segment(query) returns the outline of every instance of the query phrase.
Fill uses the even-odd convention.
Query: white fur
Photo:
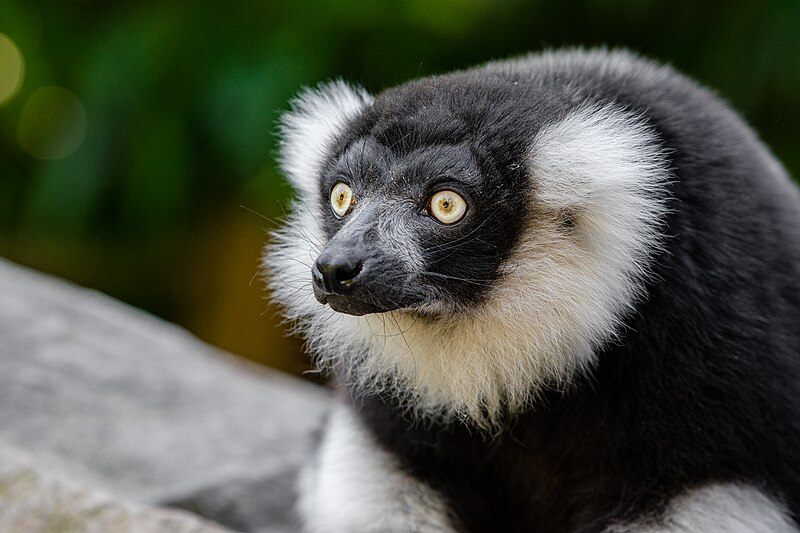
[[[318,463],[309,465],[304,471],[301,479],[299,509],[306,531],[316,533],[453,532],[445,505],[439,494],[401,470],[396,459],[378,446],[347,407],[339,406],[333,410],[317,459]]]
[[[282,117],[280,160],[281,168],[306,202],[318,197],[319,171],[333,139],[353,117],[372,100],[371,96],[362,89],[347,84],[339,79],[322,85],[315,89],[307,89],[292,102],[292,111]]]
[[[619,333],[621,316],[640,296],[650,257],[660,245],[660,231],[665,209],[667,171],[665,158],[653,131],[637,116],[612,105],[581,108],[557,123],[544,128],[532,140],[528,163],[535,185],[530,196],[531,214],[521,242],[503,267],[503,274],[481,306],[431,317],[401,311],[357,317],[336,313],[314,301],[310,284],[310,268],[325,240],[311,213],[315,188],[300,184],[301,199],[288,227],[276,235],[276,242],[264,265],[272,270],[274,296],[286,306],[288,318],[296,323],[321,366],[342,365],[350,378],[368,387],[394,387],[420,416],[462,416],[483,427],[491,427],[504,406],[514,411],[525,407],[544,386],[567,387],[573,374],[592,365],[596,349]],[[561,226],[566,212],[577,222],[570,230]],[[301,158],[299,150],[283,157],[285,166]],[[323,107],[306,101],[304,110]],[[334,99],[317,95],[326,103]],[[300,136],[287,130],[290,139]]]
[[[694,490],[673,500],[663,517],[631,524],[616,525],[607,529],[605,533],[795,533],[800,531],[783,506],[753,487],[733,484],[715,484]]]

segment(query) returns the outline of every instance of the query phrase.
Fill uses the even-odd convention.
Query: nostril
[[[340,259],[326,260],[318,259],[312,269],[312,279],[316,286],[320,287],[330,294],[347,294],[351,292],[354,286],[357,277],[363,268],[363,264],[359,261],[351,261],[345,258]]]
[[[345,268],[339,269],[335,272],[335,283],[344,288],[349,289],[353,286],[355,279],[361,271],[364,266],[360,262],[351,267],[349,265]]]

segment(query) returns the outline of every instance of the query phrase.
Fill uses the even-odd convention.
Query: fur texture
[[[297,165],[300,138],[320,142],[305,131],[325,131],[323,124],[335,124],[340,116],[328,116],[330,102],[367,105],[368,99],[355,89],[337,83],[306,94],[284,122],[287,126],[285,169],[302,195],[288,228],[280,233],[266,265],[281,276],[271,286],[301,329],[320,367],[339,370],[365,390],[390,386],[420,417],[463,416],[483,427],[494,427],[504,410],[517,411],[527,406],[544,386],[566,386],[574,372],[592,366],[595,350],[619,331],[623,313],[630,310],[641,292],[651,256],[661,243],[659,232],[665,210],[668,165],[655,134],[644,118],[611,104],[579,107],[558,122],[544,127],[533,139],[524,162],[531,175],[536,176],[536,188],[525,193],[525,211],[536,213],[525,222],[524,236],[500,267],[500,279],[489,288],[481,305],[431,317],[401,310],[360,317],[336,315],[310,298],[311,288],[298,287],[327,238],[313,212],[321,202],[314,179],[321,164],[312,157]],[[422,242],[389,215],[378,227],[381,242],[412,262],[421,263]],[[360,215],[358,211],[336,233],[346,236]],[[569,215],[572,227],[566,232],[562,220]],[[388,215],[403,205],[383,207]],[[312,109],[321,123],[311,125]],[[345,117],[354,112],[347,106]]]
[[[800,509],[800,195],[779,164],[748,127],[714,95],[671,70],[625,53],[599,50],[545,53],[411,82],[371,98],[361,90],[338,83],[305,93],[285,120],[282,166],[300,194],[287,226],[277,233],[264,262],[273,291],[320,366],[336,374],[380,454],[443,502],[449,522],[459,531],[599,531],[612,527],[680,531],[679,524],[703,524],[739,505],[741,524],[783,524],[791,531]],[[352,292],[323,294],[310,274],[322,252],[336,253],[358,264]],[[469,205],[464,220],[449,227],[427,215],[426,198],[442,189],[457,191]],[[336,182],[349,184],[357,200],[350,215],[334,216],[327,198]],[[722,486],[719,499],[702,491],[708,486]]]
[[[716,484],[699,488],[677,497],[669,503],[668,509],[662,515],[645,518],[636,523],[610,526],[604,533],[773,533],[796,533],[799,529],[787,516],[786,509],[755,488],[733,484]]]
[[[349,408],[339,405],[332,411],[317,459],[304,471],[300,489],[302,495],[300,512],[306,519],[306,528],[310,531],[331,533],[417,531],[436,533],[454,533],[445,503],[440,495],[405,472],[395,457],[378,447],[369,433]]]

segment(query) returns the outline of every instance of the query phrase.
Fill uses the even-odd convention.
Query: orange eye
[[[332,190],[330,200],[333,211],[339,217],[344,217],[350,212],[355,204],[355,198],[351,188],[346,184],[338,181]]]
[[[458,194],[453,191],[446,190],[435,193],[429,200],[429,212],[435,219],[444,224],[452,224],[461,220],[465,215],[467,206],[466,201]]]

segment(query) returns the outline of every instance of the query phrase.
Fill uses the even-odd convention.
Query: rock
[[[174,504],[194,510],[243,531],[288,531],[293,529],[294,476],[303,462],[330,397],[324,389],[243,361],[203,343],[181,329],[97,293],[22,268],[0,259],[0,441],[21,448],[41,462],[54,462],[62,471],[107,494],[147,504]]]
[[[94,489],[87,488],[56,474],[50,465],[46,469],[18,450],[0,444],[0,531],[34,533],[104,533],[108,532],[167,533],[223,533],[229,530],[181,511],[158,509],[124,501]]]

